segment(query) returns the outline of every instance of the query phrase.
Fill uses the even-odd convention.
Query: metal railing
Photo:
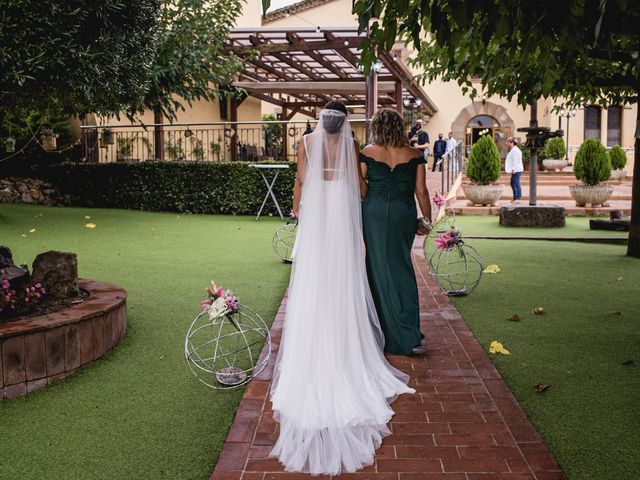
[[[464,166],[463,145],[461,141],[458,141],[455,147],[447,153],[441,158],[436,166],[436,169],[441,169],[441,191],[442,195],[446,195],[456,181],[460,173],[462,173]]]
[[[82,161],[90,163],[102,163],[123,162],[134,163],[152,160],[220,162],[225,161],[295,161],[299,141],[309,126],[313,128],[317,123],[316,119],[309,122],[291,121],[216,122],[133,125],[102,125],[81,127]],[[353,120],[351,123],[355,139],[362,143],[366,137],[365,120]]]

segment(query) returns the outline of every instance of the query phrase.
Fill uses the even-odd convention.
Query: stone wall
[[[39,179],[10,177],[12,178],[0,179],[0,203],[18,203],[41,204],[50,206],[59,204],[59,196],[57,191],[53,185],[45,181]]]

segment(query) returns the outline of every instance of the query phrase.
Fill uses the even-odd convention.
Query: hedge
[[[267,188],[258,170],[243,162],[225,163],[197,162],[143,162],[132,164],[115,163],[105,164],[66,164],[54,166],[40,173],[58,188],[64,204],[70,206],[134,209],[188,213],[249,215],[256,215],[267,192]],[[288,170],[281,169],[274,190],[275,194],[285,215],[291,210],[293,185],[295,178],[295,164],[291,164]],[[263,213],[277,214],[274,204],[269,198]]]

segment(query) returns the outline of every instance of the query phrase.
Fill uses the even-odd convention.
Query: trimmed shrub
[[[467,166],[467,176],[473,182],[482,185],[488,185],[496,181],[500,175],[501,162],[499,153],[496,145],[493,139],[488,134],[480,138],[473,146],[470,153]]]
[[[244,162],[224,163],[194,162],[149,162],[136,163],[84,164],[63,164],[48,169],[40,174],[56,186],[65,205],[104,208],[116,208],[206,214],[256,215],[268,190],[259,172]],[[296,171],[295,164],[290,164],[289,170],[281,170],[273,190],[285,216],[292,208],[292,194]],[[263,213],[278,213],[273,203],[269,198]]]
[[[546,158],[551,159],[564,159],[566,154],[566,150],[564,141],[562,137],[555,137],[547,140],[545,146]]]
[[[611,161],[607,152],[603,145],[597,140],[593,138],[589,138],[582,143],[577,153],[574,165],[574,172],[577,179],[582,181],[585,185],[596,185],[601,182],[608,180],[611,174]]]
[[[611,162],[612,169],[623,169],[627,163],[627,159],[625,151],[618,145],[615,145],[608,151]]]

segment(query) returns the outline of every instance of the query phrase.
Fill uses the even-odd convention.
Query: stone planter
[[[465,184],[461,184],[466,198],[470,206],[477,205],[487,205],[494,206],[503,193],[504,187],[503,185],[487,185]]]
[[[578,207],[585,207],[588,203],[592,207],[603,206],[612,194],[614,190],[613,186],[605,185],[585,185],[580,184],[569,186],[570,193],[574,200],[575,200]]]
[[[620,169],[616,169],[611,171],[611,177],[612,179],[617,181],[621,181],[625,179],[627,175],[627,171],[625,170]]]
[[[543,162],[544,169],[548,171],[562,171],[568,164],[567,160],[561,159],[544,159]]]

